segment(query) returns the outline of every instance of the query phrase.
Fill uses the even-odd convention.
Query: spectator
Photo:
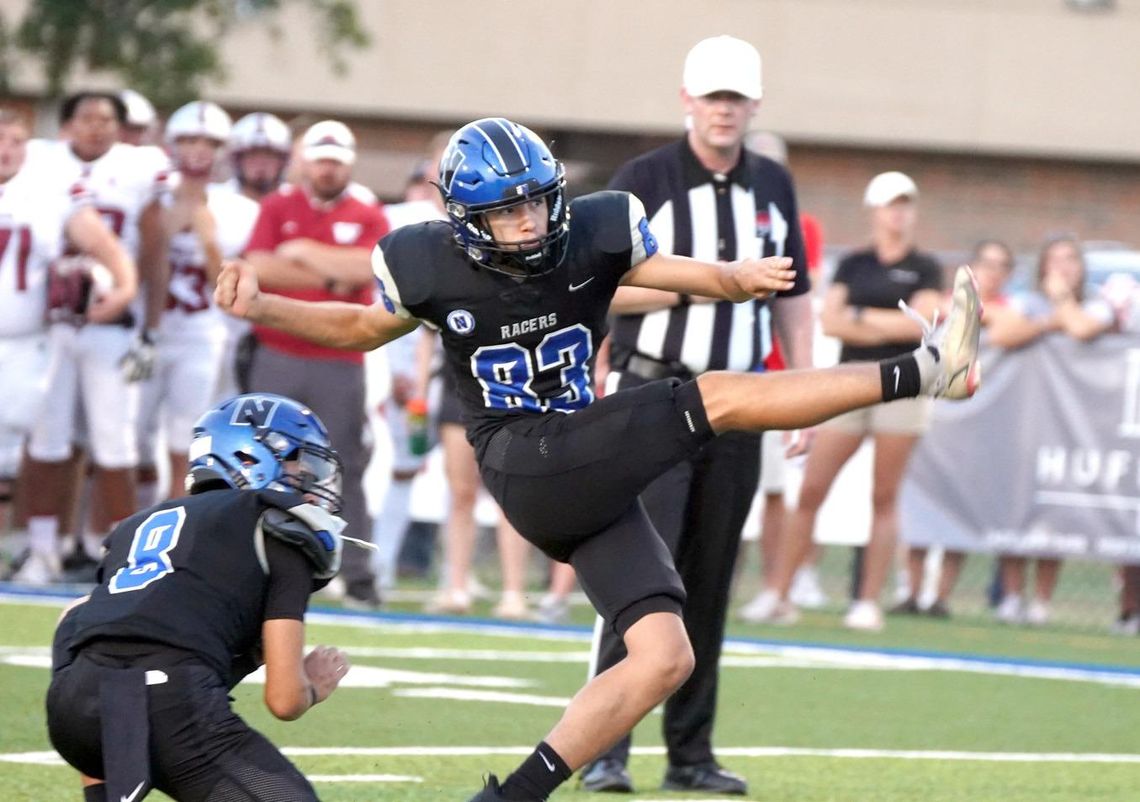
[[[1100,298],[1088,299],[1085,294],[1085,264],[1080,242],[1075,236],[1065,235],[1048,239],[1040,251],[1034,290],[1013,299],[1011,306],[1012,313],[996,318],[990,327],[991,342],[1008,348],[1023,347],[1048,332],[1059,331],[1079,341],[1089,341],[1114,328],[1116,321],[1115,311],[1110,304]],[[1051,603],[1062,561],[1052,558],[1037,559],[1033,597],[1027,604],[1024,597],[1028,559],[1004,554],[999,562],[1002,579],[1002,598],[995,612],[996,618],[1004,623],[1025,623],[1041,626],[1049,621]]]
[[[897,171],[876,175],[868,185],[863,200],[870,213],[872,246],[842,258],[824,300],[821,321],[825,333],[842,341],[840,363],[886,359],[912,350],[922,332],[917,322],[897,308],[901,299],[920,315],[931,317],[941,303],[942,271],[936,261],[915,248],[918,190],[911,178]],[[796,569],[811,546],[816,516],[839,471],[869,435],[875,444],[871,534],[859,576],[856,597],[843,621],[848,628],[874,631],[882,629],[884,622],[878,598],[891,566],[897,540],[897,495],[909,456],[926,425],[928,400],[908,399],[899,403],[881,404],[838,417],[821,427],[806,463],[797,509],[790,515],[787,545],[780,548],[780,563],[771,597],[771,620],[789,621],[795,619],[795,610],[786,600]]]
[[[83,430],[92,461],[93,505],[90,521],[80,544],[81,566],[91,571],[102,552],[102,540],[114,523],[130,515],[136,506],[135,471],[138,462],[137,421],[140,387],[123,375],[123,361],[146,357],[146,347],[136,329],[145,320],[142,330],[156,326],[166,297],[158,198],[167,185],[168,159],[158,148],[133,146],[119,141],[127,110],[117,94],[81,91],[64,100],[60,116],[66,140],[29,142],[29,165],[36,170],[43,193],[67,193],[80,182],[107,224],[136,261],[146,288],[145,317],[129,308],[115,320],[97,324],[65,315],[50,328],[53,370],[49,392],[52,403],[44,406],[31,434],[22,485],[36,490],[25,494],[29,535],[33,551],[41,556],[22,569],[20,577],[41,582],[54,578],[58,563],[49,556],[57,551],[61,522],[69,517],[76,492],[75,443]]]
[[[124,89],[119,94],[120,99],[124,103],[126,110],[125,122],[120,131],[120,141],[133,145],[153,145],[159,131],[158,119],[157,114],[153,106],[145,96],[131,89]]]
[[[1005,288],[1015,265],[1014,254],[1008,245],[1000,240],[988,239],[979,242],[974,248],[969,261],[974,273],[983,307],[983,343],[989,338],[988,330],[995,320],[1009,314],[1009,301]],[[947,549],[943,551],[935,597],[925,611],[934,618],[947,618],[951,615],[949,601],[966,556],[965,552]],[[899,613],[915,614],[920,611],[919,598],[928,549],[911,546],[907,552],[907,596],[893,611]]]
[[[744,621],[764,620],[768,599],[763,592],[771,583],[778,560],[777,551],[783,539],[787,513],[784,497],[787,465],[788,455],[788,434],[772,431],[762,434],[762,450],[760,488],[763,498],[759,538],[761,575],[760,592],[738,612]],[[814,543],[811,551],[797,572],[788,597],[797,606],[815,609],[825,606],[828,602],[819,581],[818,565],[823,549]],[[800,217],[808,274],[814,279],[818,274],[822,261],[822,232],[819,222],[811,215],[801,210]],[[786,167],[788,150],[783,139],[772,132],[759,131],[748,134],[744,145],[754,152],[772,159]],[[765,362],[767,370],[786,368],[778,336],[774,333],[772,339],[772,350]],[[797,453],[806,453],[802,439]]]
[[[779,163],[743,148],[744,137],[761,98],[761,56],[749,42],[722,35],[696,43],[685,59],[681,99],[690,124],[686,136],[621,166],[608,188],[632,193],[641,200],[663,252],[724,262],[767,256],[791,257],[795,273],[794,286],[770,305],[791,367],[810,367],[812,324],[807,268],[791,176]],[[711,748],[718,687],[718,667],[730,590],[741,534],[760,476],[760,437],[754,432],[734,432],[718,438],[656,479],[640,496],[652,521],[670,550],[688,594],[683,621],[693,645],[696,669],[683,686],[666,702],[663,728],[669,756],[664,789],[746,794],[746,781],[718,764]],[[622,287],[614,294],[608,390],[618,394],[669,377],[686,381],[718,369],[761,371],[770,346],[766,301],[741,304],[651,289]],[[583,788],[595,791],[632,790],[627,768],[630,740],[622,739],[582,773]],[[601,642],[592,672],[599,676],[627,654],[619,636],[599,623]]]
[[[372,298],[371,247],[389,228],[380,207],[360,201],[347,192],[356,155],[355,136],[342,122],[327,120],[311,125],[301,140],[300,185],[286,185],[265,197],[247,249],[247,257],[270,293],[311,301],[336,300],[353,304],[369,304]],[[299,400],[327,422],[344,464],[344,509],[350,535],[365,540],[372,536],[361,480],[369,456],[365,438],[365,384],[362,354],[321,347],[267,326],[254,326],[256,345],[250,370],[250,387],[257,392],[273,392]],[[346,589],[346,604],[375,608],[379,603],[368,553],[356,548],[346,554],[342,572]]]
[[[34,169],[26,165],[27,123],[13,113],[0,109],[0,243],[0,262],[9,268],[0,273],[0,388],[0,491],[5,505],[15,488],[26,437],[48,397],[50,375],[47,357],[48,333],[44,315],[49,295],[49,276],[52,264],[59,257],[65,236],[108,267],[114,279],[113,290],[95,297],[84,315],[89,320],[106,322],[121,317],[138,288],[134,266],[120,242],[104,224],[80,185],[73,193],[56,188],[53,192],[44,191]],[[51,539],[36,539],[18,579],[39,583],[48,581],[59,574],[59,558],[53,533]],[[84,304],[77,273],[65,283],[57,279],[56,293],[68,288],[71,303]]]
[[[233,175],[229,180],[216,184],[217,188],[259,203],[267,195],[278,189],[283,180],[292,149],[292,135],[287,125],[277,117],[265,112],[254,112],[241,117],[232,127],[228,143]],[[248,322],[227,315],[223,315],[226,335],[215,398],[219,399],[231,397],[248,388],[248,375],[250,348],[253,343]]]
[[[170,271],[166,301],[158,330],[149,334],[157,353],[154,375],[144,382],[138,427],[141,450],[139,473],[139,496],[143,506],[149,506],[161,498],[181,497],[188,463],[189,434],[195,422],[215,400],[226,337],[226,324],[212,302],[213,289],[223,258],[235,258],[243,252],[260,208],[253,200],[208,183],[230,134],[230,117],[214,103],[195,100],[172,113],[164,133],[177,171],[172,177],[172,190],[164,197],[162,217],[167,239]],[[162,431],[168,452],[170,486],[160,495],[155,494],[157,432]]]

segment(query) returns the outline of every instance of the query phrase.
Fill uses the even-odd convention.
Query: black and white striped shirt
[[[632,192],[643,201],[652,231],[662,251],[709,261],[730,261],[744,257],[790,256],[797,273],[795,287],[782,295],[799,295],[810,289],[795,192],[788,172],[775,161],[745,150],[736,166],[725,175],[714,174],[702,166],[685,138],[626,162],[611,181],[608,188]],[[669,363],[678,363],[694,374],[719,369],[743,371],[760,370],[771,347],[770,315],[764,300],[734,304],[726,301],[673,307],[643,314],[615,315],[612,330],[613,364],[618,370],[630,353]]]

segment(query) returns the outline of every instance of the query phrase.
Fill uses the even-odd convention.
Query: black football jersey
[[[302,502],[298,495],[275,491],[217,490],[168,501],[140,512],[121,522],[106,540],[108,551],[99,569],[99,583],[88,601],[72,613],[70,649],[77,650],[93,640],[112,639],[137,640],[164,644],[201,656],[227,678],[237,657],[258,651],[265,614],[269,574],[265,537],[257,526],[264,512],[273,507],[286,509]]]
[[[597,349],[607,333],[608,306],[625,272],[658,250],[639,200],[628,193],[608,191],[582,196],[571,203],[566,257],[558,268],[544,275],[522,278],[479,267],[456,245],[450,224],[438,221],[400,228],[382,239],[373,254],[373,265],[385,306],[398,316],[420,319],[441,332],[447,369],[452,372],[467,422],[468,436],[478,449],[506,417],[520,414],[569,413],[589,405],[594,399],[592,375]]]

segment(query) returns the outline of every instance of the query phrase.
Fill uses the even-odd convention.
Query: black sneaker
[[[948,619],[952,616],[950,609],[946,603],[940,600],[935,600],[926,610],[926,614],[932,618],[943,619]]]
[[[355,582],[347,586],[342,604],[345,609],[361,611],[377,611],[381,605],[381,600],[373,582],[368,581]]]
[[[582,772],[580,780],[580,786],[584,791],[597,792],[632,793],[634,789],[631,778],[626,767],[620,760],[609,757],[603,757],[588,765]]]
[[[916,599],[911,597],[890,608],[887,613],[890,615],[917,615],[920,611]]]
[[[744,778],[719,766],[714,760],[690,766],[671,766],[667,769],[661,789],[668,791],[702,791],[732,795],[745,795],[747,791],[747,784]]]

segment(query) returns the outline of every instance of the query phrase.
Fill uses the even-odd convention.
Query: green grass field
[[[834,615],[816,614],[794,631],[735,625],[722,670],[721,706],[716,739],[722,762],[749,778],[754,800],[900,802],[1102,800],[1136,800],[1140,794],[1140,657],[1134,639],[1049,630],[1016,633],[982,623],[964,625],[918,619],[899,621],[881,635],[857,637],[838,629]],[[297,723],[277,722],[261,707],[259,685],[241,685],[236,692],[238,711],[287,751],[316,784],[323,800],[463,801],[475,792],[485,771],[507,774],[544,734],[585,677],[588,642],[581,628],[548,634],[528,627],[474,628],[395,613],[362,626],[329,617],[311,625],[311,642],[340,645],[353,655],[352,683]],[[49,749],[43,725],[46,647],[59,608],[11,602],[0,605],[0,798],[6,802],[80,799],[74,774],[62,765],[27,762]],[[632,772],[639,791],[634,800],[680,800],[694,797],[656,791],[664,768],[658,716],[652,715],[636,732]],[[1113,665],[1136,672],[1105,672],[1106,681],[1009,675],[1013,669],[1032,672],[1040,661]],[[1018,666],[924,661],[902,665],[890,652],[919,649],[943,654],[996,655],[1025,661]],[[574,780],[554,795],[554,800],[598,800],[575,789]],[[809,642],[856,646],[829,651],[785,647]]]

